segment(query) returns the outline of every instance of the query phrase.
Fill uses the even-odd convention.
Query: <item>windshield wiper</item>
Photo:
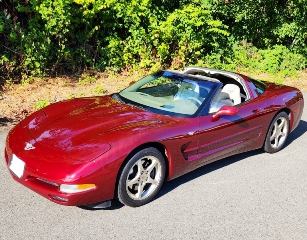
[[[134,104],[130,103],[126,103],[127,105],[138,108],[144,110],[148,111],[147,110],[147,109],[139,105]]]
[[[131,103],[132,102],[125,102],[122,97],[119,97],[121,96],[117,93],[114,93],[112,96],[113,99],[125,104],[129,105],[130,106],[134,107],[144,110],[148,111],[147,110],[147,109],[139,105]]]
[[[118,93],[114,93],[112,96],[113,99],[118,101],[122,103],[125,103],[125,101],[123,101],[123,100]]]

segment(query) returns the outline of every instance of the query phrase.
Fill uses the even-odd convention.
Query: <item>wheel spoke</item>
[[[283,137],[287,136],[286,135],[286,133],[282,132],[280,132],[280,136]]]
[[[278,124],[278,129],[280,130],[284,127],[285,123],[285,120],[286,119],[282,118],[280,124]],[[276,123],[277,123],[277,122],[276,121]]]
[[[142,163],[142,161],[141,160],[136,163],[137,168],[137,172],[135,176],[134,175],[133,179],[127,179],[126,185],[131,187],[133,185],[139,183],[139,179],[141,175],[143,170],[144,170]],[[133,168],[131,168],[130,172],[129,170],[129,174],[130,176],[133,172]]]
[[[158,183],[158,181],[150,177],[149,177],[147,181],[147,183],[154,184],[152,185],[157,185]]]
[[[142,161],[143,160],[139,160],[137,163],[138,170],[138,174],[140,174],[141,175],[144,170],[144,168],[142,164],[143,164]]]
[[[136,199],[141,199],[144,187],[144,185],[142,184],[138,184],[137,191],[137,193],[135,195]]]
[[[275,122],[274,125],[273,129],[273,133],[271,134],[270,141],[272,141],[276,138],[277,128],[277,122]]]
[[[277,135],[274,139],[274,144],[272,145],[276,148],[278,145],[278,137]]]
[[[271,135],[270,140],[271,141],[273,141],[276,137],[276,131]]]
[[[151,171],[155,168],[158,163],[159,162],[155,159],[153,159],[152,158],[151,163],[146,169],[146,170],[148,173],[149,175]]]
[[[139,179],[140,175],[138,173],[133,179],[129,180],[127,180],[127,186],[131,187],[133,185],[139,183]]]

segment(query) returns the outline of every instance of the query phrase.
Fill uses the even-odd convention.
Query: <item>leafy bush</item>
[[[237,44],[233,46],[233,61],[235,65],[240,66],[246,68],[254,69],[258,69],[265,72],[274,73],[281,72],[285,75],[289,75],[293,73],[298,70],[302,70],[306,68],[307,62],[306,58],[302,54],[292,53],[287,47],[280,45],[276,45],[272,48],[266,49],[257,49],[256,47],[245,44],[244,42],[245,46]]]
[[[195,62],[222,47],[228,32],[222,22],[213,18],[210,10],[203,9],[197,0],[192,4],[178,3],[174,4],[171,0],[167,1],[133,0],[126,1],[104,0],[31,0],[27,1],[15,0],[10,7],[14,9],[15,16],[8,17],[3,10],[0,15],[0,30],[6,37],[6,45],[4,51],[1,55],[2,64],[7,68],[14,66],[13,72],[17,70],[21,73],[36,75],[70,71],[74,72],[87,68],[102,70],[106,69],[117,70],[131,67],[153,67],[158,68],[164,65],[169,65],[176,61],[176,67]]]
[[[79,72],[87,69],[119,71],[124,69],[137,68],[147,68],[153,71],[163,67],[181,68],[186,65],[194,64],[219,68],[235,69],[237,65],[271,72],[284,71],[293,71],[305,68],[307,52],[305,43],[306,39],[306,0],[299,1],[289,0],[280,4],[267,0],[257,2],[249,0],[245,1],[199,0],[186,1],[160,0],[56,0],[2,0],[0,8],[0,78],[6,78],[27,75],[37,75]],[[243,40],[254,45],[244,46],[239,44]]]

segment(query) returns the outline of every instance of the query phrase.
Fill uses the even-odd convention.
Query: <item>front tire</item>
[[[280,150],[284,145],[289,134],[289,119],[288,115],[284,112],[280,112],[280,113],[276,115],[271,124],[267,133],[267,134],[264,146],[264,151],[268,152],[269,153],[274,153]]]
[[[127,163],[124,167],[120,175],[117,190],[117,194],[119,201],[125,205],[133,207],[141,206],[149,202],[153,199],[160,189],[163,183],[165,175],[166,167],[164,158],[160,152],[155,148],[151,147],[142,150],[137,153],[129,159]]]

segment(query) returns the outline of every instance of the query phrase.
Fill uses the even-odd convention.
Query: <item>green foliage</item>
[[[49,100],[45,99],[43,99],[39,98],[34,104],[35,110],[38,110],[43,108],[49,105],[50,105],[50,104]]]
[[[170,58],[173,62],[174,67],[178,68],[186,64],[196,64],[200,59],[204,59],[206,55],[211,54],[218,51],[218,49],[225,47],[224,43],[229,33],[226,26],[223,25],[221,21],[212,19],[211,11],[200,8],[201,7],[190,4],[185,6],[181,9],[177,9],[167,17],[165,21],[161,22],[159,26],[157,26],[153,29],[151,38],[155,47],[157,53],[156,55],[162,64],[165,63],[167,64]]]
[[[75,98],[74,94],[70,93],[69,93],[67,97],[69,99],[74,99]]]
[[[82,92],[79,92],[77,96],[79,98],[84,97],[86,95]]]
[[[190,64],[235,70],[237,65],[249,68],[254,68],[274,73],[279,71],[292,72],[306,67],[307,50],[306,46],[307,32],[307,0],[238,0],[234,1],[214,0],[182,0],[178,1],[168,0],[46,0],[3,0],[0,9],[0,77],[7,78],[26,75],[37,75],[78,72],[91,69],[102,71],[119,71],[132,68],[145,68],[151,71],[169,67],[177,69]],[[95,80],[89,76],[79,78],[80,84],[88,84]],[[239,45],[243,41],[253,45],[247,46]]]
[[[99,85],[93,89],[93,92],[97,95],[107,94],[108,91],[103,89],[104,88],[100,85]]]
[[[265,49],[258,49],[255,47],[244,43],[244,45],[234,45],[233,48],[234,52],[232,60],[236,66],[240,66],[246,68],[254,69],[258,69],[264,72],[275,73],[281,72],[285,76],[289,75],[293,75],[297,70],[302,70],[306,68],[307,62],[306,58],[302,55],[293,53],[288,49],[284,46],[280,45],[276,45],[271,48]]]
[[[92,84],[90,83],[95,83],[97,80],[95,76],[89,75],[84,75],[86,76],[79,77],[78,81],[79,83],[79,84],[83,85]]]
[[[203,8],[199,0],[187,5],[184,1],[175,4],[170,0],[166,1],[132,0],[126,1],[104,0],[43,0],[39,1],[33,0],[26,2],[19,0],[15,0],[14,6],[18,12],[24,15],[27,22],[15,22],[14,24],[6,19],[3,13],[0,17],[0,31],[7,27],[8,42],[14,46],[18,53],[6,51],[2,59],[16,60],[16,69],[27,74],[37,75],[54,73],[58,71],[65,72],[71,71],[75,72],[87,68],[101,70],[109,69],[117,71],[129,67],[153,68],[157,69],[161,67],[173,65],[177,67],[196,62],[200,59],[222,47],[228,34],[227,27],[219,20],[214,19],[209,9]]]
[[[307,27],[306,23],[307,17],[307,0],[242,0],[230,1],[218,0],[215,8],[216,10],[216,15],[222,20],[224,20],[231,29],[234,39],[238,41],[244,40],[253,43],[253,45],[259,48],[268,48],[277,45],[282,45],[299,52],[304,52],[306,55],[306,47]]]
[[[27,76],[26,74],[22,74],[21,85],[29,84],[33,81],[33,77],[31,76]]]

